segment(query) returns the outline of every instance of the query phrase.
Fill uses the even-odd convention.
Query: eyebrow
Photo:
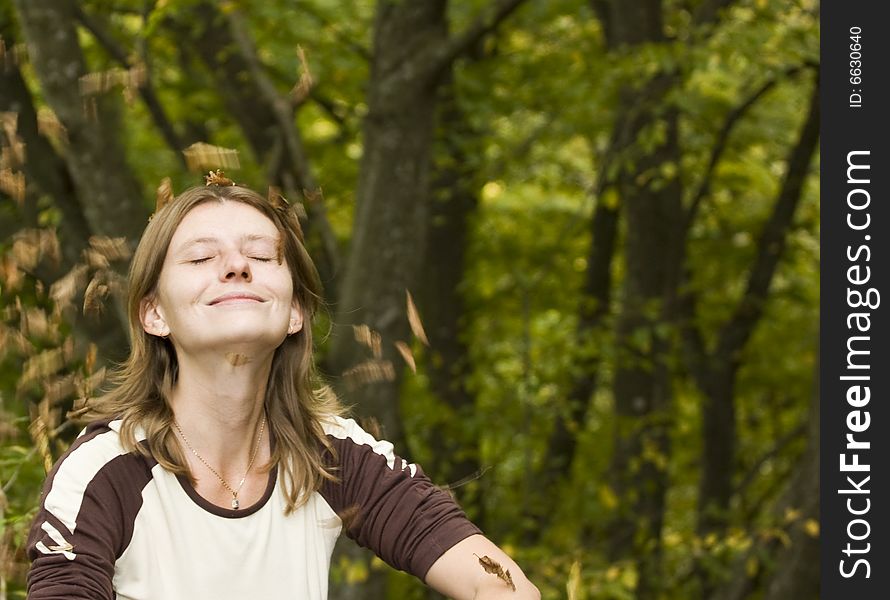
[[[218,243],[220,239],[213,237],[198,237],[190,240],[182,244],[177,251],[182,251],[199,244],[211,244]],[[278,239],[267,235],[257,234],[250,234],[242,237],[242,241],[252,242],[253,241],[264,241],[276,244],[278,243]]]

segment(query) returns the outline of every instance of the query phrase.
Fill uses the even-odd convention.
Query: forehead
[[[246,204],[235,201],[211,201],[196,206],[186,214],[175,231],[170,243],[170,248],[174,250],[196,239],[216,239],[221,241],[266,238],[276,239],[280,236],[273,222],[258,210]]]

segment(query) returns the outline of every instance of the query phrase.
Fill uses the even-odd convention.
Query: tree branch
[[[290,159],[290,168],[296,181],[290,181],[288,187],[296,187],[295,192],[301,192],[306,201],[305,205],[311,216],[312,225],[318,228],[332,276],[339,272],[339,259],[336,238],[327,218],[325,208],[320,196],[320,188],[312,172],[304,146],[294,122],[290,104],[287,98],[278,93],[271,79],[264,70],[250,38],[241,21],[239,13],[233,12],[228,15],[228,20],[234,41],[259,91],[272,111],[278,126],[278,134]]]
[[[754,104],[776,85],[778,78],[771,78],[765,82],[741,103],[729,112],[712,148],[710,159],[704,175],[685,215],[684,231],[688,231],[697,215],[698,210],[703,200],[710,192],[710,188],[717,165],[721,159],[727,146],[728,139],[733,129]],[[783,80],[792,76],[801,70],[803,66],[796,66],[783,71],[782,76]]]
[[[463,32],[451,38],[443,51],[437,54],[432,63],[432,70],[435,72],[445,68],[461,55],[469,50],[481,39],[496,29],[499,25],[522,5],[525,0],[495,0],[488,9],[483,9],[483,14],[479,15],[473,23]]]
[[[319,11],[304,2],[296,3],[295,8],[312,18],[321,26],[330,28],[334,37],[357,55],[369,63],[372,57],[371,52],[365,47],[357,42],[349,35],[340,30],[334,21],[321,14]]]
[[[150,78],[146,75],[145,81],[137,86],[138,91],[161,134],[167,145],[177,157],[182,165],[185,166],[185,159],[181,152],[184,146],[175,129],[166,114],[150,82]],[[129,70],[134,67],[133,63],[129,60],[125,51],[99,24],[96,20],[86,13],[78,4],[73,3],[75,17],[94,37],[110,56],[124,68]]]
[[[719,356],[737,362],[737,354],[748,340],[755,325],[763,313],[766,296],[785,247],[787,234],[802,195],[804,185],[813,153],[818,147],[820,114],[818,80],[818,75],[812,92],[809,111],[802,128],[798,141],[790,151],[788,159],[788,167],[784,181],[772,213],[763,230],[758,247],[758,254],[751,269],[746,290],[733,315],[722,329],[716,351]]]

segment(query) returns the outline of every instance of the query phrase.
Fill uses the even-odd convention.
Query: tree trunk
[[[614,560],[635,556],[639,575],[638,598],[652,597],[659,577],[661,537],[667,479],[671,417],[671,375],[668,364],[669,343],[658,325],[670,320],[668,298],[675,284],[672,248],[676,247],[682,217],[682,191],[678,178],[658,179],[663,165],[678,164],[677,111],[664,105],[665,94],[676,84],[676,75],[661,72],[638,91],[629,86],[623,89],[613,137],[616,141],[617,189],[626,224],[625,265],[621,310],[616,323],[617,364],[613,384],[616,417],[614,447],[610,470],[611,485],[618,499],[620,510],[609,527],[609,556]],[[617,46],[663,40],[661,2],[644,0],[600,6],[601,17],[606,20],[610,43]],[[641,131],[654,127],[664,131],[663,141],[646,153],[634,143]]]
[[[125,153],[117,132],[121,130],[117,99],[111,93],[90,97],[80,95],[80,78],[86,74],[86,67],[77,36],[71,4],[52,0],[16,0],[22,27],[31,61],[47,102],[65,127],[70,146],[65,156],[88,222],[94,235],[124,236],[132,242],[138,241],[147,220],[148,212],[142,202],[141,187],[125,160]]]
[[[409,328],[406,316],[406,291],[415,288],[424,245],[432,136],[439,71],[430,71],[430,51],[446,43],[445,1],[437,0],[423,3],[386,1],[378,3],[368,101],[369,111],[364,124],[364,147],[359,179],[352,241],[335,320],[336,325],[329,361],[331,372],[341,374],[360,363],[363,358],[350,330],[351,325],[366,324],[383,337],[382,359],[394,365],[391,375],[350,390],[339,390],[360,414],[378,418],[383,428],[383,435],[401,449],[406,448],[398,406],[399,388],[403,363],[394,346],[395,341],[409,341]]]
[[[126,238],[133,247],[137,242],[147,221],[148,213],[142,201],[141,186],[126,161],[123,145],[117,135],[120,130],[119,102],[110,92],[88,97],[80,94],[80,78],[86,74],[86,66],[77,37],[72,4],[50,0],[17,0],[16,4],[33,68],[41,84],[41,91],[65,129],[68,142],[67,151],[64,156],[85,221],[94,235]],[[117,302],[113,310],[106,311],[100,323],[93,322],[87,326],[102,333],[95,340],[103,350],[103,358],[116,361],[125,358],[128,348],[126,322],[122,302]],[[64,211],[74,209],[64,201],[59,207]]]
[[[741,354],[763,315],[769,288],[784,252],[787,236],[802,195],[804,184],[814,152],[818,149],[819,121],[818,85],[814,85],[808,112],[797,141],[789,151],[787,172],[771,215],[764,227],[758,243],[758,253],[749,275],[746,290],[733,315],[722,328],[715,351],[706,359],[697,360],[698,365],[696,381],[706,397],[703,407],[703,471],[699,495],[698,528],[700,534],[723,530],[728,523],[729,512],[735,468],[735,419],[734,388]]]
[[[676,244],[681,214],[681,192],[679,180],[675,178],[659,185],[636,185],[637,173],[660,172],[660,165],[678,162],[677,115],[672,108],[661,116],[650,114],[631,125],[632,140],[643,126],[662,121],[666,129],[666,142],[636,161],[637,172],[624,172],[619,186],[627,229],[625,248],[625,277],[616,331],[618,358],[613,385],[616,416],[615,445],[610,469],[614,490],[619,500],[620,512],[610,531],[610,556],[614,559],[636,555],[639,573],[638,598],[651,597],[659,579],[661,537],[667,482],[667,465],[670,457],[669,438],[672,415],[671,375],[668,362],[670,345],[660,326],[671,321],[667,299],[676,283],[673,279],[672,252],[665,252]],[[671,77],[653,80],[651,98],[657,102],[673,82]],[[645,549],[641,542],[655,545]]]
[[[812,527],[819,522],[820,492],[819,444],[820,426],[819,416],[820,388],[819,352],[817,347],[814,374],[814,386],[810,404],[807,447],[787,487],[772,509],[773,520],[782,523],[788,543],[782,543],[777,535],[757,536],[752,548],[739,557],[733,569],[733,576],[709,596],[710,600],[747,600],[759,589],[763,589],[763,600],[779,600],[803,598],[818,598],[820,590],[820,551],[818,530]],[[756,563],[756,570],[750,567]]]
[[[442,405],[441,418],[434,421],[435,434],[430,437],[432,461],[426,471],[440,484],[451,484],[479,472],[478,442],[480,430],[472,426],[475,398],[466,386],[470,370],[468,350],[462,336],[465,327],[466,307],[462,293],[469,222],[478,207],[476,162],[473,157],[482,155],[480,132],[474,130],[460,105],[450,74],[441,90],[436,131],[438,150],[433,172],[428,215],[426,249],[420,281],[420,308],[430,343],[424,363],[432,392]],[[454,490],[464,508],[472,513],[477,524],[482,526],[481,506],[477,482],[469,482]]]

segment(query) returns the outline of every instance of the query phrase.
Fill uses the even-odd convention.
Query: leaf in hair
[[[474,553],[480,564],[486,573],[493,574],[505,582],[515,592],[516,588],[509,571],[504,569],[500,564],[486,555],[480,557]]]
[[[407,311],[409,323],[413,333],[425,346],[430,346],[429,342],[424,330],[418,311],[411,295],[410,291],[406,290],[407,304]]]

